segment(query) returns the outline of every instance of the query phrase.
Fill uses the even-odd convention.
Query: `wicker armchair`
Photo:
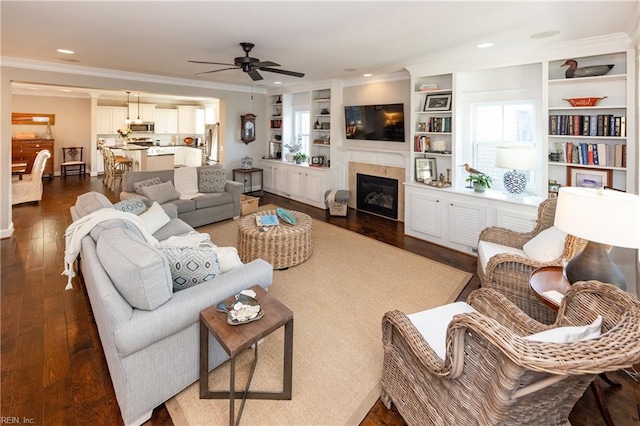
[[[446,355],[444,360],[439,358],[407,316],[397,310],[385,313],[382,324],[384,353],[382,380],[382,400],[389,409],[393,402],[408,425],[555,425],[567,423],[571,409],[597,374],[629,367],[640,361],[640,304],[636,298],[612,285],[591,281],[574,284],[564,298],[554,325],[543,325],[526,315],[497,291],[485,288],[474,291],[466,301],[479,312],[455,315],[446,330]],[[548,343],[525,340],[523,336],[559,326],[583,325],[594,320],[598,314],[603,317],[600,338],[569,343]]]
[[[529,278],[532,272],[538,268],[545,266],[561,266],[563,258],[569,260],[582,251],[586,245],[587,241],[568,234],[565,240],[564,248],[561,256],[550,262],[541,262],[519,254],[509,253],[502,253],[492,256],[487,262],[484,269],[479,258],[477,269],[477,274],[483,287],[494,288],[503,294],[531,317],[545,324],[553,323],[556,313],[551,310],[539,301],[531,291],[529,284]],[[479,243],[485,241],[517,249],[521,249],[529,241],[544,230],[553,226],[557,199],[553,198],[543,201],[539,206],[536,227],[530,232],[522,233],[499,227],[487,227],[479,234]]]

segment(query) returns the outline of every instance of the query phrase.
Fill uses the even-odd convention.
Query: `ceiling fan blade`
[[[221,65],[233,66],[236,64],[222,63],[214,62],[200,61],[188,60],[188,62],[193,63],[202,64]]]
[[[297,77],[304,77],[305,74],[303,73],[292,71],[278,69],[265,67],[260,67],[260,70],[270,72],[282,74]]]
[[[204,72],[197,73],[194,75],[200,75],[222,71],[234,69],[239,69],[239,67],[229,67],[231,68],[227,68],[221,69],[208,71]]]
[[[281,65],[271,61],[262,61],[258,62],[251,64],[256,67],[268,67],[279,66]]]
[[[258,69],[252,69],[252,70],[248,72],[249,76],[251,77],[253,81],[263,80],[263,78],[257,70]]]

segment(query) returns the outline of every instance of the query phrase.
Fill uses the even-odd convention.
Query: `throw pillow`
[[[139,215],[143,213],[147,210],[147,206],[141,198],[131,198],[119,202],[113,205],[114,208],[121,211],[131,213],[137,215]]]
[[[602,318],[599,314],[595,321],[589,325],[583,326],[575,326],[559,327],[547,330],[524,337],[524,340],[552,343],[568,343],[586,340],[595,339],[601,335],[601,330]]]
[[[456,302],[412,314],[407,316],[429,345],[443,361],[446,355],[446,334],[448,326],[455,315],[464,313],[477,312],[473,307],[464,302]]]
[[[161,182],[162,184],[161,178],[157,176],[152,178],[140,181],[133,184],[134,191],[139,194],[143,195],[142,190],[142,188],[160,184]]]
[[[219,260],[220,268],[221,273],[223,274],[238,267],[244,265],[240,259],[236,247],[214,247],[213,250],[217,255]]]
[[[173,284],[174,291],[182,290],[202,283],[211,280],[220,275],[220,267],[218,257],[211,247],[206,248],[202,247],[181,247],[165,246],[157,245],[158,250],[165,255],[169,263]]]
[[[145,229],[151,234],[155,233],[164,226],[169,223],[171,219],[165,212],[163,208],[155,201],[152,206],[145,212],[140,215],[140,218]]]
[[[134,308],[145,310],[153,310],[168,301],[172,296],[172,288],[171,273],[168,262],[165,256],[152,246],[137,237],[128,230],[121,228],[114,228],[102,232],[96,246],[97,255],[99,260],[115,287],[125,300]]]
[[[108,207],[112,207],[112,204],[106,196],[98,192],[92,191],[78,196],[76,201],[75,206],[76,211],[80,217],[82,217],[102,208]]]
[[[226,178],[226,171],[221,168],[204,167],[199,170],[199,178],[198,182],[199,192],[204,193],[225,192]]]
[[[143,195],[151,200],[155,201],[161,204],[170,201],[178,199],[180,195],[176,190],[173,185],[171,181],[166,182],[155,185],[143,187],[141,189]]]
[[[567,234],[556,227],[553,226],[542,231],[523,246],[523,250],[527,256],[531,259],[543,262],[549,262],[559,258],[563,253],[565,241]]]

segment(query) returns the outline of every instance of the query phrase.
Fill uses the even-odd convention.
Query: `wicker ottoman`
[[[240,258],[244,263],[260,258],[272,264],[275,269],[283,269],[300,264],[311,256],[313,243],[312,232],[312,218],[306,214],[294,211],[290,211],[297,221],[295,226],[286,224],[281,221],[279,225],[268,226],[266,231],[261,232],[256,224],[256,215],[261,214],[276,214],[275,209],[245,216],[239,219],[238,228],[238,238],[237,247]]]

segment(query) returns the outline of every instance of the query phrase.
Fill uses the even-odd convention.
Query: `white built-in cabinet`
[[[264,183],[264,190],[269,192],[289,198],[324,209],[325,209],[324,198],[324,193],[329,190],[335,188],[335,170],[328,168],[315,168],[304,165],[297,165],[275,160],[262,160],[263,175]]]
[[[543,200],[534,196],[516,200],[496,191],[489,191],[483,194],[470,193],[461,193],[452,189],[432,189],[416,183],[406,183],[405,188],[405,234],[468,253],[475,253],[480,232],[488,226],[496,226],[505,227],[520,232],[528,232],[535,227],[537,215],[537,205]]]
[[[127,126],[125,121],[127,116],[127,107],[122,107],[98,106],[97,109],[97,134],[117,134],[118,129],[126,128]]]
[[[155,108],[155,133],[160,134],[173,134],[178,133],[178,109],[167,109]]]

